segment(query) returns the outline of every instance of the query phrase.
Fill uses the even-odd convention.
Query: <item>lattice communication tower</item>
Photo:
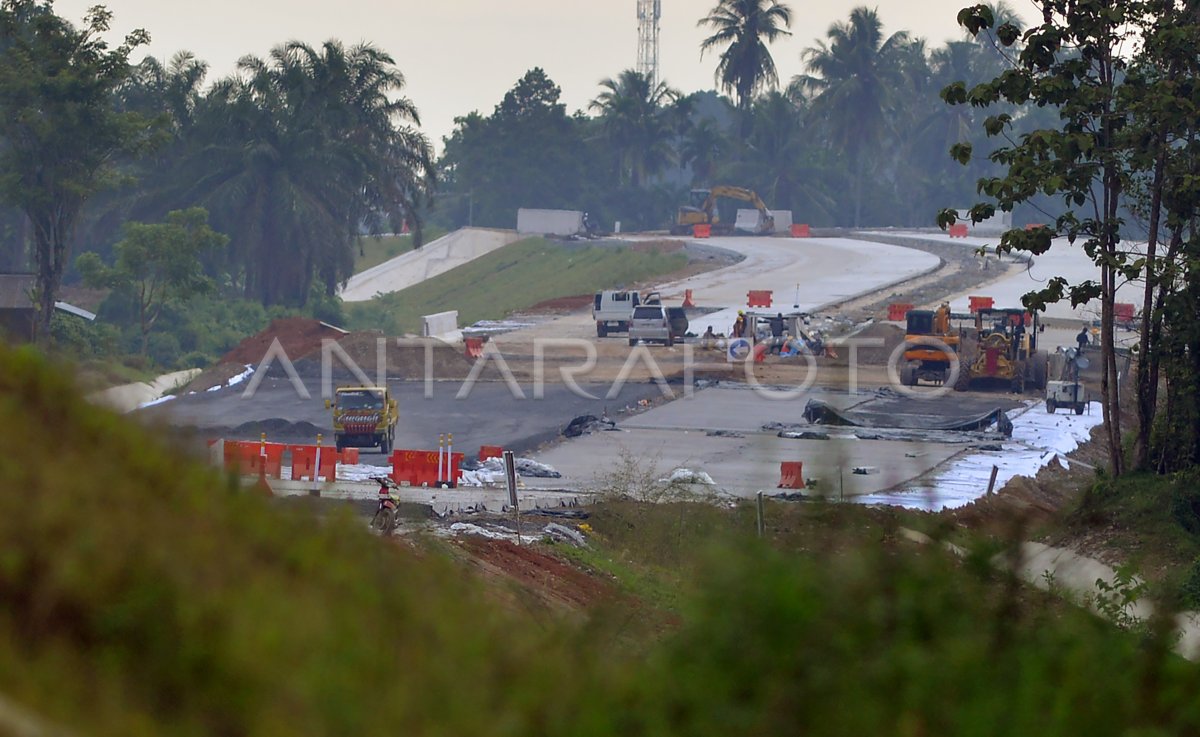
[[[648,78],[652,88],[659,82],[659,44],[661,9],[661,0],[637,0],[639,36],[637,71]]]

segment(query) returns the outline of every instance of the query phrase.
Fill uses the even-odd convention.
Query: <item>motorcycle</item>
[[[400,487],[390,477],[372,477],[372,480],[380,484],[377,496],[378,498],[377,508],[370,524],[371,529],[383,535],[390,535],[396,524],[397,520],[398,506],[400,498],[397,492]]]

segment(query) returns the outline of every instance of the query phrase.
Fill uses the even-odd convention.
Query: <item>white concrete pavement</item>
[[[359,302],[369,300],[378,294],[385,294],[401,290],[443,273],[526,237],[514,231],[478,228],[462,228],[417,249],[396,257],[351,277],[340,294],[344,302]]]
[[[965,445],[949,443],[934,445],[892,440],[859,440],[850,428],[820,426],[811,429],[829,436],[829,440],[778,438],[775,431],[762,429],[767,422],[800,423],[807,400],[814,395],[840,408],[852,407],[874,396],[819,391],[769,395],[746,388],[721,386],[702,389],[620,422],[617,431],[600,431],[562,443],[534,454],[534,458],[555,468],[563,477],[551,482],[561,488],[611,488],[613,479],[640,474],[657,478],[669,476],[675,468],[707,472],[716,485],[706,491],[746,497],[761,491],[777,494],[782,461],[804,462],[804,478],[820,480],[808,493],[836,498],[875,493],[919,476],[961,451]],[[870,473],[854,474],[854,467],[871,468]],[[529,483],[539,486],[543,480],[530,478]],[[637,469],[625,468],[636,459]]]
[[[941,263],[937,257],[919,250],[848,238],[793,238],[734,236],[687,241],[701,245],[728,250],[744,257],[742,261],[719,269],[655,286],[671,304],[681,304],[687,289],[691,289],[696,306],[718,311],[691,317],[689,331],[701,335],[710,323],[718,335],[728,334],[738,309],[747,309],[747,293],[751,290],[772,290],[774,310],[815,312],[824,306],[885,288],[937,269]],[[517,342],[540,337],[581,337],[595,334],[590,313],[582,311],[540,323],[533,328],[497,336],[498,343]],[[661,239],[661,236],[633,236],[626,239],[633,241]]]
[[[845,238],[723,237],[702,240],[697,243],[731,250],[744,256],[744,260],[731,266],[661,285],[659,289],[664,297],[673,301],[682,300],[686,289],[692,289],[694,302],[700,307],[719,307],[723,310],[695,318],[690,329],[699,334],[711,323],[718,334],[727,334],[739,309],[747,309],[747,292],[751,290],[773,290],[773,306],[767,309],[782,311],[797,310],[813,312],[824,306],[885,288],[932,271],[940,266],[940,259],[923,251],[869,241]]]
[[[1072,245],[1064,238],[1056,238],[1047,253],[1031,256],[1021,255],[1031,261],[1026,268],[1016,264],[1003,276],[992,282],[951,296],[950,303],[954,311],[966,312],[969,307],[969,295],[991,296],[997,307],[1019,306],[1023,295],[1031,291],[1044,288],[1052,277],[1061,276],[1070,284],[1077,284],[1089,279],[1099,282],[1101,272],[1079,244]],[[1000,236],[985,237],[971,236],[963,238],[950,238],[946,235],[926,232],[879,231],[879,235],[916,240],[944,240],[974,250],[987,247],[994,249],[999,243]],[[1099,317],[1099,302],[1095,301],[1073,308],[1068,300],[1049,306],[1043,317],[1055,319],[1090,321]],[[1141,284],[1132,283],[1119,286],[1117,300],[1123,302],[1140,303]]]

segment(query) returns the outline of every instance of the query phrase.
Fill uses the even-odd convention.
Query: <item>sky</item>
[[[197,4],[171,0],[56,0],[56,13],[80,23],[87,7],[101,2],[113,12],[113,35],[116,40],[135,27],[147,30],[153,40],[145,50],[163,60],[184,49],[210,64],[210,81],[234,71],[236,59],[247,54],[263,56],[276,44],[293,39],[317,45],[333,37],[345,43],[370,42],[392,55],[407,81],[404,94],[414,102],[421,116],[422,130],[440,148],[441,139],[452,131],[454,118],[476,110],[487,115],[527,70],[540,65],[560,88],[569,113],[585,107],[598,94],[600,81],[637,65],[636,0],[342,0],[209,0]],[[716,4],[714,0],[662,0],[660,78],[685,93],[714,88],[715,51],[700,58],[699,45],[708,32],[696,24]],[[864,3],[829,0],[788,0],[793,16],[790,36],[770,46],[782,83],[804,71],[800,53],[824,36],[832,23],[845,20],[853,7]],[[887,34],[903,29],[928,41],[930,48],[963,36],[955,21],[956,13],[973,0],[880,0],[866,5],[877,9]],[[1030,0],[1009,0],[1020,16],[1031,14]]]

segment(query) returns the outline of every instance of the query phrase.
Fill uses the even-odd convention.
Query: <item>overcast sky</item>
[[[87,7],[102,2],[114,13],[114,31],[121,35],[136,27],[147,29],[153,38],[148,52],[165,60],[178,50],[189,50],[210,64],[210,81],[233,70],[236,59],[246,54],[264,55],[274,44],[294,39],[316,44],[333,37],[350,44],[369,40],[392,55],[407,79],[406,93],[420,111],[423,131],[437,144],[452,130],[454,117],[476,110],[488,115],[503,96],[528,69],[540,65],[561,88],[569,112],[583,108],[597,94],[599,81],[637,64],[636,0],[320,0],[209,0],[191,4],[172,0],[56,0],[57,13],[78,23]],[[670,85],[685,92],[714,88],[715,54],[700,58],[699,44],[707,32],[696,24],[715,4],[715,0],[662,0],[660,75]],[[931,47],[962,36],[954,16],[972,0],[880,0],[866,5],[877,8],[887,33],[905,29],[927,40]],[[793,13],[792,35],[770,47],[783,82],[803,70],[799,53],[823,37],[832,22],[845,20],[858,3],[835,0],[788,0]],[[1012,1],[1019,14],[1030,15],[1029,0]]]

